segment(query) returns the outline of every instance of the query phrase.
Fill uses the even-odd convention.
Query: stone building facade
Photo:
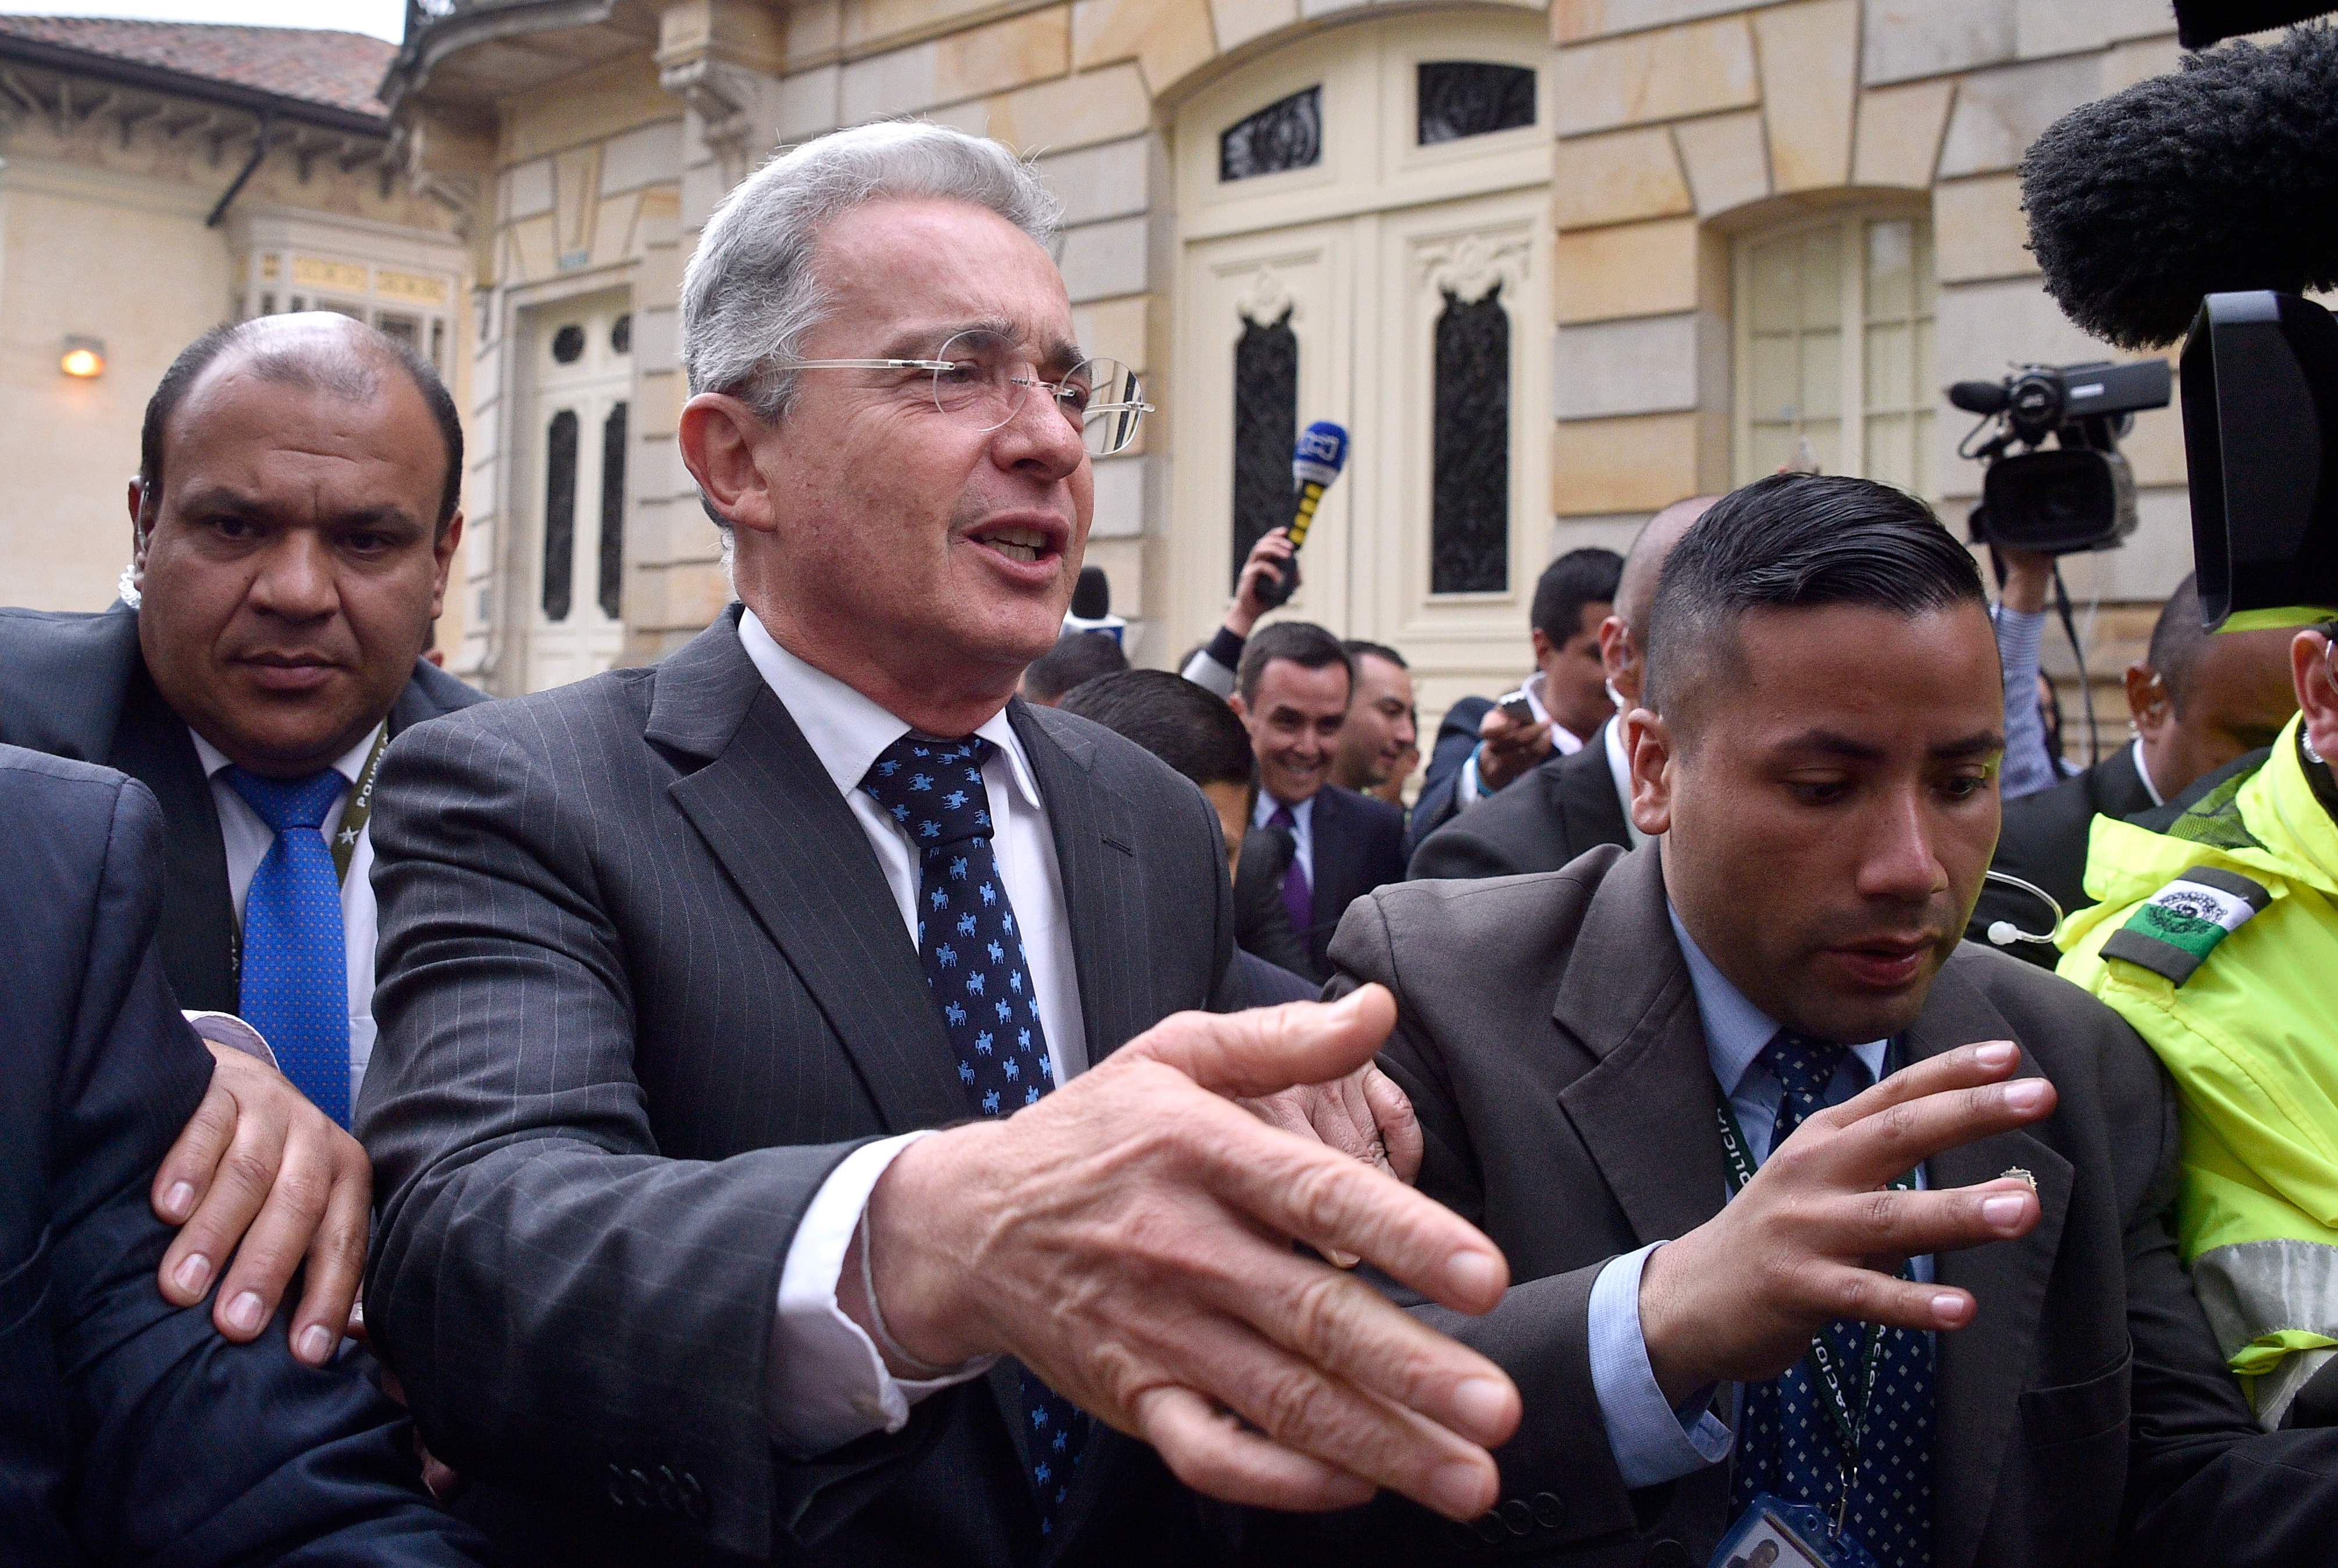
[[[1760,475],[1807,447],[1822,466],[1914,487],[1959,524],[1979,487],[1940,388],[2023,362],[2103,358],[2052,306],[2028,255],[2015,169],[2024,145],[2067,109],[2177,64],[2163,0],[1534,0],[1522,4],[1370,4],[1350,0],[420,0],[387,89],[414,181],[464,205],[475,278],[466,632],[452,665],[506,692],[674,647],[727,599],[712,530],[675,451],[677,284],[694,237],[722,194],[774,148],[870,118],[917,114],[996,137],[1032,157],[1070,212],[1061,259],[1084,344],[1138,367],[1159,413],[1135,452],[1098,464],[1092,561],[1107,568],[1141,662],[1166,664],[1217,621],[1243,543],[1286,505],[1292,428],[1332,417],[1352,431],[1355,455],[1315,524],[1296,613],[1406,650],[1420,670],[1425,720],[1462,691],[1499,690],[1525,669],[1528,600],[1542,564],[1577,544],[1620,545],[1655,507]],[[2127,549],[2068,564],[2073,594],[2107,606],[2092,631],[2097,666],[2118,663],[2188,559],[2180,433],[2173,409],[2141,416],[2128,441],[2144,522]]]
[[[112,599],[131,546],[125,483],[137,470],[142,407],[171,359],[191,340],[223,320],[301,309],[334,309],[382,327],[431,358],[468,402],[470,262],[456,230],[467,213],[410,180],[377,91],[396,51],[379,39],[336,32],[16,15],[0,16],[0,466],[12,479],[0,505],[1,603],[54,609],[102,610]],[[464,642],[457,605],[439,625],[442,647]]]

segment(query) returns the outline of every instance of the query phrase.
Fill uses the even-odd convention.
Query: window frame
[[[1754,250],[1760,247],[1831,229],[1837,233],[1839,248],[1838,342],[1839,357],[1837,459],[1829,472],[1867,476],[1867,342],[1871,322],[1867,312],[1867,226],[1876,222],[1903,221],[1911,224],[1914,245],[1930,259],[1921,271],[1930,276],[1931,294],[1904,318],[1912,334],[1919,322],[1933,323],[1936,350],[1939,289],[1936,251],[1930,213],[1920,207],[1864,203],[1745,230],[1733,237],[1731,260],[1732,367],[1731,467],[1734,485],[1763,477],[1768,470],[1755,470],[1754,457],[1753,343]],[[1911,430],[1911,457],[1922,473],[1920,437]],[[1939,500],[1940,475],[1933,473],[1924,501]],[[1908,413],[1911,420],[1927,410],[1920,400]]]

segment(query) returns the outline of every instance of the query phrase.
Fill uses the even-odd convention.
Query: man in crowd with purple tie
[[[291,1329],[295,1354],[321,1365],[342,1338],[364,1261],[371,1176],[361,1149],[343,1129],[371,1046],[375,906],[369,879],[371,780],[386,740],[410,725],[482,699],[423,660],[460,534],[461,431],[448,394],[427,363],[371,328],[331,313],[257,318],[207,333],[178,356],[151,396],[127,499],[133,555],[121,602],[95,615],[0,611],[0,740],[120,769],[144,783],[162,808],[165,886],[158,946],[170,988],[211,1043],[215,1066],[208,1093],[154,1177],[154,1209],[180,1231],[162,1261],[162,1290],[182,1307],[216,1289],[213,1320],[232,1339],[254,1337],[304,1261],[306,1279]]]
[[[1252,824],[1289,843],[1291,852],[1267,859],[1245,855],[1244,875],[1277,875],[1292,928],[1305,946],[1309,977],[1321,980],[1329,975],[1328,946],[1341,916],[1354,899],[1404,875],[1402,808],[1330,782],[1350,708],[1355,671],[1353,658],[1342,642],[1319,624],[1284,620],[1252,635],[1240,659],[1233,706],[1251,735],[1260,781]]]

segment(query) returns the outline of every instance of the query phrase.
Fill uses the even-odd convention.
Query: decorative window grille
[[[541,602],[545,619],[556,622],[566,620],[571,607],[580,420],[573,410],[564,409],[554,415],[547,427],[544,554]]]
[[[1431,534],[1431,592],[1437,593],[1501,592],[1508,586],[1510,325],[1498,282],[1478,300],[1466,303],[1449,288],[1435,328]]]
[[[1417,142],[1424,146],[1534,125],[1537,118],[1536,73],[1531,68],[1472,61],[1420,62],[1416,72]]]
[[[621,619],[628,404],[617,402],[604,423],[597,597],[602,611],[612,620]],[[631,318],[620,318],[622,325]]]
[[[1311,86],[1263,107],[1225,130],[1220,136],[1219,180],[1223,183],[1319,164],[1321,155],[1321,85]]]
[[[1290,324],[1292,310],[1287,307],[1270,325],[1246,318],[1234,351],[1233,470],[1232,571],[1237,580],[1250,551],[1266,532],[1292,522],[1294,489],[1290,467],[1298,431],[1298,342]]]

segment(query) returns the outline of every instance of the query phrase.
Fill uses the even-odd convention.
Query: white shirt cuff
[[[853,1152],[833,1171],[811,1200],[795,1231],[783,1265],[766,1378],[765,1408],[778,1446],[793,1458],[814,1457],[875,1431],[898,1432],[908,1422],[912,1404],[935,1392],[980,1376],[995,1363],[996,1357],[978,1357],[931,1380],[899,1379],[890,1374],[871,1338],[838,1305],[837,1288],[843,1267],[859,1267],[853,1240],[874,1186],[898,1153],[929,1131],[874,1142]]]
[[[1478,750],[1475,747],[1465,760],[1457,779],[1453,797],[1457,812],[1475,803],[1482,797],[1483,791],[1478,766]]]
[[[1722,1461],[1734,1445],[1734,1434],[1708,1407],[1710,1390],[1700,1392],[1680,1411],[1666,1403],[1649,1362],[1638,1310],[1639,1289],[1645,1260],[1662,1241],[1613,1259],[1596,1279],[1588,1305],[1588,1333],[1592,1381],[1606,1435],[1625,1485],[1634,1490],[1671,1481]]]

